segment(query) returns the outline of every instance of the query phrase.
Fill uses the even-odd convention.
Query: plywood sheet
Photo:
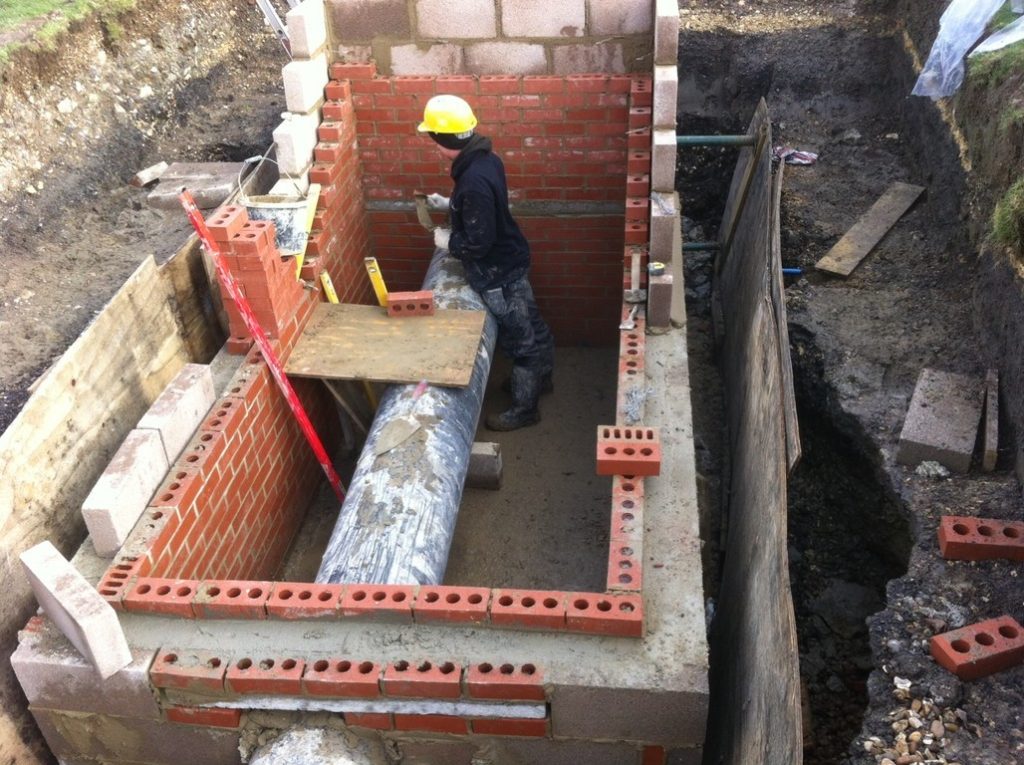
[[[433,384],[465,388],[469,384],[486,316],[485,312],[440,309],[432,316],[389,318],[381,307],[374,306],[320,303],[287,362],[285,371],[290,375],[328,379],[353,379],[399,383],[414,383],[424,379]]]
[[[899,182],[895,182],[833,247],[828,253],[814,265],[818,269],[847,277],[877,244],[910,207],[923,191],[923,187]]]

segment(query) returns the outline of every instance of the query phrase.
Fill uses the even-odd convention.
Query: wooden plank
[[[903,216],[924,190],[923,187],[895,181],[886,191],[823,258],[814,265],[817,269],[847,277],[881,240],[893,225]]]
[[[219,294],[211,280],[198,239],[193,235],[175,254],[160,266],[161,275],[168,283],[174,297],[171,305],[175,310],[181,336],[191,359],[199,363],[208,363],[216,354],[225,341],[225,334],[218,317],[217,308],[222,310]]]
[[[800,439],[798,417],[796,407],[793,371],[788,330],[788,320],[782,271],[781,250],[781,201],[785,164],[780,162],[775,173],[772,192],[771,237],[771,262],[769,266],[771,278],[771,294],[777,328],[782,389],[782,404],[785,422],[785,429],[788,470],[792,472],[800,461],[802,450]]]
[[[997,369],[988,369],[986,377],[985,424],[983,443],[983,451],[982,468],[985,473],[995,471],[998,455],[999,437],[998,433],[999,413],[999,373]]]
[[[486,316],[485,312],[440,309],[432,316],[389,318],[383,308],[372,306],[322,303],[318,305],[305,331],[287,361],[286,372],[290,375],[328,379],[355,379],[379,382],[412,383],[425,379],[432,384],[465,387],[470,381]]]

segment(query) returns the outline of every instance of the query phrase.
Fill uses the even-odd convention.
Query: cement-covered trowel
[[[414,191],[414,197],[418,222],[429,232],[433,232],[437,227],[430,216],[427,196],[424,192]]]
[[[402,444],[412,436],[422,426],[415,413],[418,401],[427,388],[428,384],[426,380],[421,380],[417,385],[412,394],[412,403],[409,413],[396,417],[384,425],[377,440],[374,450],[375,456],[380,456]]]

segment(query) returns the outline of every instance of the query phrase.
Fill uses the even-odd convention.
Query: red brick
[[[345,617],[364,617],[402,621],[412,621],[413,605],[417,588],[409,585],[374,585],[349,585],[341,601],[341,615]]]
[[[380,687],[381,665],[369,661],[355,662],[344,659],[322,659],[307,664],[302,680],[302,690],[306,695],[351,698],[375,698],[380,696]]]
[[[301,682],[305,665],[304,660],[286,657],[266,658],[256,660],[246,657],[232,662],[225,675],[225,686],[228,691],[241,694],[283,694],[296,695],[301,693]]]
[[[141,573],[142,563],[142,556],[127,556],[117,558],[109,567],[98,584],[97,589],[102,597],[116,610],[121,611],[125,610],[123,603],[124,596],[136,577]]]
[[[627,143],[627,147],[631,150],[645,151],[651,147],[651,133],[650,128],[646,127],[628,131]],[[649,169],[649,160],[647,164]]]
[[[569,75],[566,79],[566,83],[568,92],[604,93],[608,90],[608,77],[605,75],[583,74],[581,75]]]
[[[347,79],[356,80],[373,79],[376,75],[376,63],[356,64],[333,63],[330,67],[330,78],[333,80],[343,80]]]
[[[391,730],[395,727],[390,713],[357,713],[347,712],[343,714],[346,725],[377,730]]]
[[[498,75],[486,75],[479,78],[479,91],[481,95],[519,94],[521,91],[521,83],[520,78],[514,76]]]
[[[474,95],[478,92],[478,88],[476,78],[469,76],[447,76],[445,77],[437,77],[436,82],[437,92],[442,93],[458,95]]]
[[[943,516],[938,532],[940,550],[943,557],[949,560],[986,560],[995,559],[1024,560],[1024,522],[957,516]]]
[[[642,542],[642,534],[637,534],[636,541],[626,541],[614,538],[610,541],[607,573],[606,590],[613,591],[641,592],[642,587],[642,560],[640,553]]]
[[[930,643],[931,654],[939,664],[964,680],[973,680],[1010,668],[1024,661],[1024,631],[1012,616],[1004,615],[932,637]]]
[[[394,730],[456,734],[460,735],[469,734],[468,720],[464,718],[446,715],[424,715],[396,714],[394,716]]]
[[[641,598],[637,595],[625,595],[585,593],[568,593],[567,598],[567,629],[595,634],[631,637],[643,637],[643,611]]]
[[[418,622],[445,621],[450,622],[469,622],[478,623],[487,621],[490,592],[489,588],[456,587],[448,586],[421,586],[414,605],[414,619]]]
[[[436,88],[435,84],[436,78],[432,76],[398,76],[392,78],[392,85],[394,94],[415,94],[432,95],[436,92]]]
[[[249,220],[247,210],[243,207],[235,205],[228,205],[217,209],[206,221],[209,230],[214,241],[223,244],[228,243],[234,235],[240,232],[245,223]]]
[[[387,316],[400,318],[430,316],[435,314],[434,293],[429,291],[403,292],[389,292],[388,297]]]
[[[523,94],[548,94],[552,93],[561,94],[565,92],[565,79],[560,76],[527,76],[522,79]]]
[[[651,107],[653,104],[653,91],[652,82],[646,78],[633,78],[631,83],[630,94],[630,103],[632,107]]]
[[[341,141],[344,133],[345,126],[341,122],[325,120],[319,126],[317,130],[318,139],[323,142],[337,143]]]
[[[125,596],[123,602],[125,610],[189,618],[195,618],[191,603],[199,583],[194,580],[140,577],[132,588]]]
[[[161,649],[150,669],[150,680],[154,687],[164,689],[178,689],[197,692],[208,692],[221,693],[224,689],[224,678],[229,658],[210,652]]]
[[[647,197],[650,192],[650,177],[647,173],[646,174],[632,175],[627,177],[626,186],[628,197]],[[627,209],[627,218],[629,217]]]
[[[644,197],[630,197],[626,199],[625,215],[626,221],[647,221],[649,216],[649,208],[650,202],[648,198]]]
[[[639,426],[610,426],[604,425],[597,428],[597,475],[654,476],[660,474],[661,453],[660,432],[658,428]]]
[[[666,765],[667,757],[665,749],[659,746],[644,746],[642,754],[642,765]]]
[[[351,96],[351,85],[347,82],[334,80],[329,82],[325,87],[324,93],[327,100],[337,101],[348,100]]]
[[[490,613],[490,620],[494,624],[531,629],[565,629],[565,593],[553,591],[495,590],[492,595]]]
[[[438,665],[428,661],[413,663],[406,661],[390,663],[385,669],[380,684],[385,695],[390,696],[425,698],[459,698],[461,694],[461,666],[452,662],[444,662]]]
[[[268,614],[273,618],[286,619],[311,619],[338,618],[341,601],[345,591],[345,585],[329,585],[280,582],[275,584],[266,605]]]
[[[651,153],[648,151],[633,150],[628,152],[627,159],[627,170],[629,174],[649,174],[651,169]]]
[[[630,222],[626,222],[624,229],[625,231],[624,240],[626,244],[648,244],[648,227],[646,223]]]
[[[471,721],[473,733],[480,735],[540,737],[546,737],[548,733],[548,719],[506,718],[498,719],[475,719]]]
[[[473,664],[467,669],[465,683],[468,696],[477,699],[518,700],[544,700],[546,696],[543,680],[543,672],[535,664],[526,664],[519,666],[509,663],[494,665],[487,663]]]
[[[176,723],[201,726],[228,728],[236,728],[240,726],[241,713],[239,709],[193,707],[181,706],[169,706],[166,711],[168,721]]]
[[[248,581],[214,580],[201,582],[193,602],[193,609],[197,618],[217,618],[262,619],[266,618],[266,605],[272,585],[269,581]]]

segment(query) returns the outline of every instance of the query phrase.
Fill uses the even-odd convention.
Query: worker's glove
[[[449,242],[451,234],[451,230],[443,227],[434,228],[434,242],[436,247],[444,250],[448,249]]]
[[[426,196],[428,210],[440,212],[448,212],[450,207],[450,199],[438,193],[433,193]]]

